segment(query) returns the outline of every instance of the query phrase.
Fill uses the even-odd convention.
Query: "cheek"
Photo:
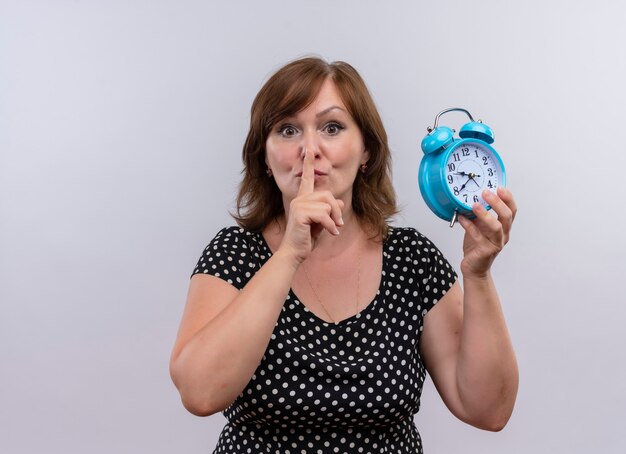
[[[278,170],[279,168],[283,168],[289,165],[290,157],[291,153],[289,147],[284,144],[280,144],[268,139],[266,143],[266,147],[265,158],[267,164],[274,170]]]
[[[293,165],[294,160],[289,153],[285,152],[280,153],[280,150],[273,150],[266,153],[266,161],[272,169],[276,171],[281,170],[286,170],[290,169]]]
[[[293,153],[289,147],[272,145],[268,143],[266,146],[265,160],[267,165],[272,170],[274,183],[282,194],[294,198],[297,187],[293,185],[297,180],[293,178],[294,164],[298,159],[292,157]]]
[[[357,140],[353,140],[346,143],[340,144],[333,144],[328,150],[330,155],[334,156],[333,163],[335,167],[357,167],[359,166],[363,156],[363,145],[361,141]]]

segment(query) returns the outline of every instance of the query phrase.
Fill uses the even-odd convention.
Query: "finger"
[[[497,215],[497,220],[501,223],[505,236],[505,241],[508,241],[508,237],[513,221],[513,213],[511,209],[499,196],[495,194],[490,191],[485,191],[483,194],[483,198],[489,203],[491,207]]]
[[[338,235],[337,226],[343,226],[344,222],[342,218],[342,213],[343,201],[334,198],[328,190],[319,194],[318,204],[314,207],[318,210],[315,218],[315,222],[322,223],[329,232]],[[331,222],[324,223],[327,218]]]
[[[304,149],[304,156],[302,173],[301,180],[298,193],[298,196],[309,194],[313,192],[314,190],[315,177],[314,172],[314,154]]]
[[[484,237],[476,225],[470,220],[464,216],[458,216],[458,221],[467,234],[477,243]]]
[[[328,204],[322,202],[315,205],[309,207],[309,212],[307,213],[310,224],[317,224],[322,226],[326,230],[333,235],[339,235],[339,231],[335,222],[331,216],[331,210]]]
[[[322,191],[320,192],[316,192],[314,198],[319,201],[322,201],[328,204],[330,208],[330,215],[333,220],[337,226],[343,226],[344,222],[342,216],[342,212],[344,207],[344,203],[341,199],[336,199],[330,191]]]
[[[336,225],[334,220],[329,216],[326,216],[321,218],[319,224],[320,224],[331,234],[335,236],[339,235],[340,233]]]
[[[498,195],[506,204],[512,212],[512,218],[514,221],[517,211],[517,204],[510,190],[507,188],[500,186],[497,191],[498,191]]]
[[[475,215],[473,223],[484,237],[498,249],[502,249],[505,242],[503,237],[505,237],[502,225],[497,218],[489,213],[482,204],[476,203],[472,206],[472,210]]]
[[[489,239],[478,228],[476,220],[471,220],[462,215],[457,218],[459,223],[465,231],[464,246],[464,257],[461,265],[461,269],[465,277],[469,277],[470,275],[483,276],[488,272],[494,259],[501,250],[494,247]]]
[[[340,226],[344,225],[342,214],[344,206],[344,202],[340,199],[335,199],[335,203],[333,211],[333,219],[335,219],[336,224]]]

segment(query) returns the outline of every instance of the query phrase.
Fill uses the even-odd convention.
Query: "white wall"
[[[188,278],[203,248],[221,226],[228,224],[240,170],[240,152],[247,128],[250,102],[269,74],[293,58],[309,53],[354,64],[368,83],[387,126],[394,155],[394,180],[404,211],[397,223],[414,225],[433,239],[457,267],[461,258],[461,229],[451,230],[427,210],[419,194],[416,173],[421,155],[418,143],[440,109],[462,105],[492,126],[520,207],[511,242],[494,269],[520,363],[521,384],[516,411],[504,432],[492,434],[465,426],[449,415],[429,381],[417,421],[428,453],[622,453],[621,430],[626,419],[626,371],[622,336],[626,313],[623,285],[626,251],[623,204],[626,187],[625,129],[626,81],[626,8],[621,1],[370,1],[263,2],[2,0],[0,4],[0,410],[0,451],[4,453],[211,453],[224,420],[221,415],[198,419],[184,410],[168,374],[168,361],[185,300]],[[462,115],[447,120],[464,122]]]

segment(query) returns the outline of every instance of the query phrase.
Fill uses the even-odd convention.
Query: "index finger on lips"
[[[314,154],[305,149],[304,152],[305,154],[303,162],[303,166],[300,185],[299,187],[298,194],[299,196],[309,194],[314,191],[315,178],[314,171]]]

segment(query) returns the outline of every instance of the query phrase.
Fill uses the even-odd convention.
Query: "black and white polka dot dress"
[[[262,360],[245,389],[224,412],[228,422],[221,433],[214,454],[273,453],[366,453],[413,454],[422,452],[421,440],[412,418],[419,408],[421,391],[426,372],[420,356],[419,341],[425,314],[446,292],[456,280],[455,272],[437,248],[424,236],[413,229],[393,227],[383,246],[383,266],[381,283],[374,300],[359,313],[336,324],[324,322],[306,308],[290,290]],[[243,288],[251,277],[272,255],[262,235],[236,227],[229,227],[220,231],[205,250],[192,274],[205,273],[220,277],[239,289]]]

